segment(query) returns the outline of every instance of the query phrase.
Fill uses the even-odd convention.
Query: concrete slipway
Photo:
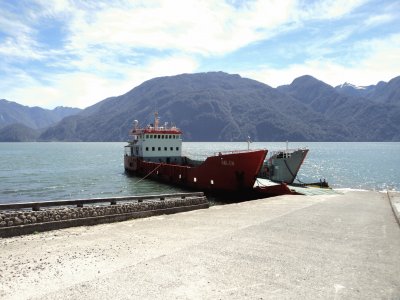
[[[386,193],[370,192],[346,192],[341,194],[309,196],[283,196],[221,206],[214,206],[208,209],[102,225],[66,229],[0,240],[0,299],[36,298],[41,299],[316,299],[400,299],[400,231]],[[394,203],[400,199],[399,194],[392,193],[391,197]]]

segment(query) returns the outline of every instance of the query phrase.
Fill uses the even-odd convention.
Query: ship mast
[[[158,112],[156,111],[154,115],[155,115],[154,125],[154,129],[157,130],[158,130],[159,120],[158,116]]]

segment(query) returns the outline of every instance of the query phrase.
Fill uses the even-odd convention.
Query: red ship
[[[125,147],[124,166],[126,171],[130,173],[148,178],[159,180],[164,182],[204,191],[219,192],[252,192],[254,184],[266,156],[268,150],[246,150],[240,151],[218,152],[202,161],[192,159],[181,155],[182,151],[182,131],[174,126],[168,126],[167,122],[164,126],[159,126],[158,114],[156,112],[154,124],[141,128],[136,120],[134,122],[134,127],[130,132],[134,139]]]

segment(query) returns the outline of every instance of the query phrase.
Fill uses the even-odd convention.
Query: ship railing
[[[118,197],[100,198],[81,199],[69,200],[56,200],[50,201],[32,202],[10,203],[6,203],[0,204],[0,211],[9,210],[27,209],[31,209],[34,211],[38,211],[44,207],[52,207],[71,206],[82,207],[89,204],[101,204],[108,203],[111,205],[116,205],[118,202],[123,203],[134,201],[138,202],[164,200],[168,198],[179,198],[184,199],[188,197],[200,197],[204,196],[204,192],[194,192],[190,193],[175,193],[167,194],[149,195],[127,196]]]
[[[193,154],[189,152],[183,152],[182,155],[190,159],[190,160],[199,161],[205,161],[208,157],[213,156],[218,156],[228,154],[232,154],[245,153],[249,152],[249,150],[223,150],[225,151],[220,151],[216,152],[212,151],[208,151],[201,154],[195,153],[197,154]],[[258,149],[251,149],[250,151],[253,151]],[[266,149],[261,149],[264,150]]]
[[[300,150],[308,150],[308,148],[304,147],[302,148],[296,148],[288,149],[276,150],[272,150],[269,152],[271,156],[272,155],[282,153],[293,153]]]
[[[252,149],[248,150],[229,150],[214,152],[214,156],[217,156],[229,154],[233,154],[246,153],[250,151],[254,151],[261,150],[261,149]],[[266,150],[264,149],[262,149],[262,150]]]
[[[136,135],[144,133],[150,133],[148,134],[155,133],[163,132],[168,133],[181,133],[180,129],[174,126],[170,127],[161,126],[156,128],[155,127],[137,128],[132,129],[130,132],[131,135]]]

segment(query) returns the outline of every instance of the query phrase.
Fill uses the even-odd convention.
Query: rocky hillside
[[[185,74],[177,76],[157,78],[147,81],[124,95],[103,100],[95,105],[86,109],[78,115],[69,117],[42,134],[41,139],[45,140],[94,141],[119,141],[128,139],[127,134],[133,121],[137,119],[144,125],[151,122],[155,109],[159,112],[162,122],[173,122],[185,132],[185,141],[236,141],[245,140],[249,135],[255,140],[324,140],[345,139],[351,135],[345,127],[338,123],[326,120],[307,106],[293,97],[278,90],[256,81],[220,72],[213,73]]]
[[[38,131],[28,127],[22,124],[13,124],[0,128],[0,142],[32,142],[37,140],[39,136],[40,133]]]
[[[343,85],[335,88],[311,76],[303,76],[296,79],[289,85],[273,88],[260,82],[221,72],[187,74],[157,78],[147,81],[123,95],[105,99],[75,115],[67,116],[58,123],[46,129],[37,140],[44,141],[124,141],[129,139],[128,133],[134,119],[144,125],[152,123],[154,111],[158,111],[162,122],[172,122],[183,130],[185,141],[244,141],[248,136],[257,141],[400,141],[400,131],[399,76],[387,83],[382,82],[375,86],[369,86],[366,92],[360,93],[349,85]]]
[[[291,85],[282,86],[277,89],[288,94],[305,104],[326,120],[340,124],[347,128],[350,134],[346,140],[355,141],[400,141],[400,76],[387,83],[380,82],[376,87],[371,86],[365,89],[370,91],[364,95],[360,88],[353,87],[350,93],[348,84],[346,89],[335,88],[310,76],[303,76],[294,80]],[[371,96],[375,94],[380,96],[379,98]],[[386,91],[383,87],[387,87]]]

